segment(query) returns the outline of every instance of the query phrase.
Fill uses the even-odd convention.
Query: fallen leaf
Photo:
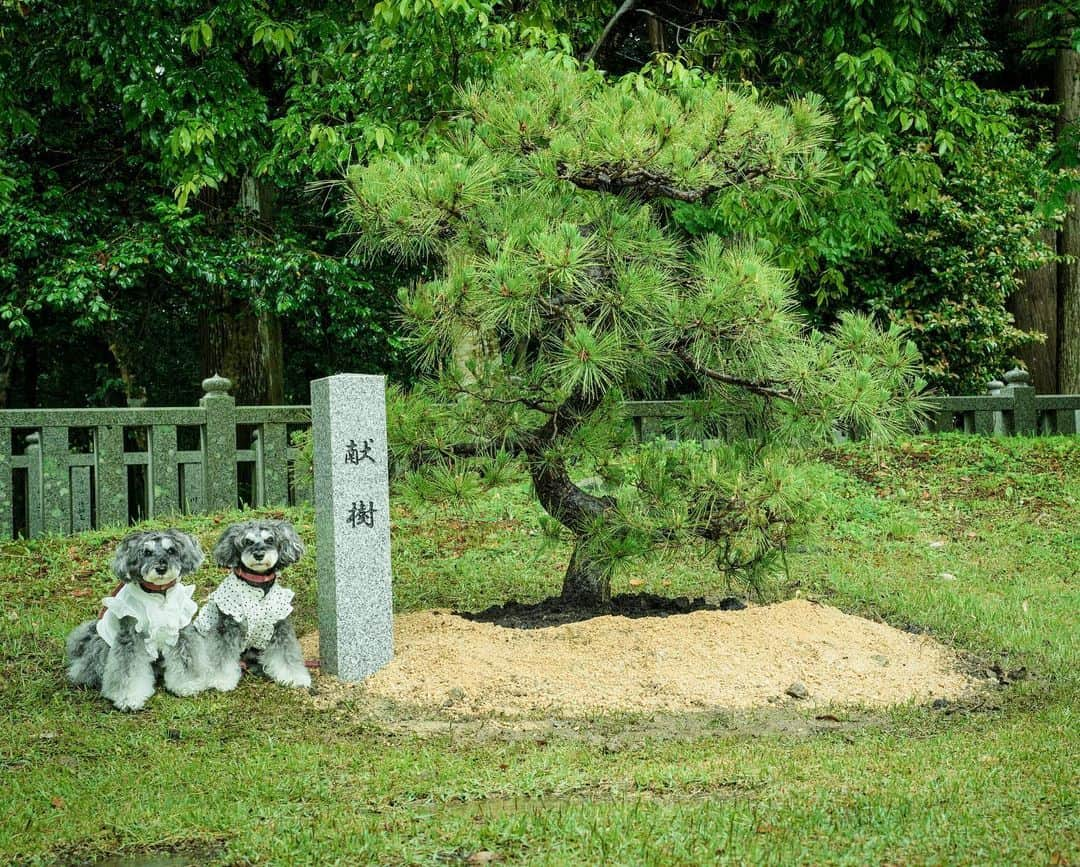
[[[58,810],[63,810],[66,806],[65,800],[57,796],[51,799],[51,803],[54,808]]]
[[[642,579],[631,579],[628,583],[630,587],[639,587],[644,585],[645,581]]]

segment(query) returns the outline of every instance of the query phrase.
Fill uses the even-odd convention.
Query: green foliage
[[[1048,112],[1023,94],[1005,94],[978,84],[1001,67],[985,37],[991,10],[987,4],[899,0],[881,3],[768,0],[717,2],[711,15],[730,23],[703,25],[684,45],[684,59],[734,78],[758,82],[766,95],[820,93],[837,119],[834,158],[844,180],[839,187],[803,199],[799,207],[780,201],[747,202],[734,194],[719,198],[708,211],[693,205],[681,208],[677,218],[688,231],[742,232],[768,245],[780,262],[796,270],[801,298],[818,319],[830,320],[842,308],[854,306],[907,327],[929,364],[931,382],[949,392],[982,391],[987,378],[1011,364],[1016,348],[1034,338],[1014,328],[1004,300],[1020,287],[1019,271],[1046,263],[1054,254],[1039,242],[1040,232],[1054,226],[1061,204],[1054,172],[1048,169]]]
[[[315,179],[338,176],[346,164],[377,152],[418,147],[427,124],[447,106],[459,84],[486,71],[505,50],[512,20],[498,21],[486,3],[319,3],[296,6],[241,0],[152,4],[122,0],[92,5],[42,1],[0,5],[0,317],[9,326],[0,336],[0,353],[60,320],[73,333],[104,337],[139,383],[153,387],[171,378],[169,369],[150,360],[155,340],[141,323],[148,308],[166,308],[193,330],[200,316],[214,316],[223,299],[277,312],[300,347],[286,346],[291,368],[303,376],[335,369],[392,371],[400,368],[383,274],[377,266],[364,271],[345,257],[347,246],[334,237],[335,220],[306,188]]]
[[[692,243],[671,230],[666,201],[708,202],[733,190],[748,199],[798,199],[830,183],[829,119],[811,99],[774,107],[698,74],[654,82],[636,75],[611,83],[600,73],[532,55],[463,94],[464,112],[429,152],[377,160],[349,172],[350,214],[361,252],[390,254],[431,269],[433,277],[401,289],[408,344],[431,380],[393,403],[394,461],[412,464],[510,448],[524,454],[543,506],[574,533],[581,548],[603,571],[689,533],[715,548],[719,564],[730,573],[752,574],[766,567],[803,514],[793,503],[807,492],[795,467],[798,447],[828,439],[837,426],[870,438],[888,438],[911,424],[921,411],[918,353],[895,326],[883,332],[864,316],[846,315],[827,332],[808,332],[796,308],[790,275],[749,245],[713,235]],[[661,463],[645,459],[639,484],[653,493],[623,506],[597,499],[584,512],[551,487],[570,462],[607,455],[626,430],[619,413],[623,397],[656,394],[678,380],[706,393],[716,415],[737,418],[751,445],[704,457],[674,487],[654,487],[648,474]],[[690,467],[690,455],[681,451],[670,459]],[[447,489],[452,476],[426,480]],[[682,512],[667,500],[683,497]]]

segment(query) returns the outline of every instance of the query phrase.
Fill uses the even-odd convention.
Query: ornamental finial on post
[[[214,375],[203,380],[201,384],[205,395],[218,394],[227,394],[232,386],[232,382],[227,378],[221,376],[215,372]]]
[[[1014,368],[1003,375],[1007,385],[1014,386],[1026,386],[1030,384],[1030,374],[1025,370],[1018,368]]]

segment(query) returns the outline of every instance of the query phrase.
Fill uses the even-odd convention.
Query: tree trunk
[[[562,459],[545,459],[544,453],[558,435],[564,434],[576,424],[576,420],[556,413],[541,429],[533,433],[525,450],[526,460],[539,502],[550,516],[572,531],[576,537],[574,550],[565,576],[561,596],[566,601],[583,607],[604,608],[610,601],[610,571],[586,555],[582,539],[595,531],[596,525],[606,519],[614,510],[615,502],[612,498],[592,496],[572,483]]]
[[[249,304],[230,297],[228,289],[215,294],[215,305],[199,317],[202,342],[201,369],[204,378],[217,373],[231,380],[233,384],[231,392],[239,405],[284,404],[283,379],[283,357],[280,321],[276,315],[255,313]]]
[[[565,574],[561,596],[562,600],[571,605],[587,608],[606,608],[611,601],[610,572],[588,557],[578,541],[574,547],[568,568]]]
[[[647,27],[648,37],[653,56],[653,58],[665,52],[665,44],[663,24],[659,19],[652,15],[647,16]]]
[[[1080,393],[1080,192],[1071,192],[1067,198],[1068,212],[1058,237],[1058,251],[1060,255],[1072,257],[1070,261],[1060,263],[1058,267],[1057,299],[1058,369],[1058,389],[1064,393]],[[1070,48],[1063,48],[1058,51],[1055,68],[1055,94],[1060,107],[1058,133],[1060,141],[1067,125],[1073,125],[1080,121],[1080,53]]]
[[[6,344],[4,348],[0,351],[0,408],[6,408],[8,404],[8,397],[16,354],[16,348],[14,344]]]
[[[199,318],[201,371],[204,378],[217,373],[233,381],[232,393],[239,405],[284,404],[284,359],[281,324],[278,316],[272,311],[257,312],[247,300],[235,298],[227,288],[218,288],[212,293],[210,302]],[[245,175],[240,179],[235,201],[248,218],[266,228],[272,223],[274,207],[272,189],[249,175]],[[258,244],[256,232],[250,232],[249,243]]]
[[[1051,262],[1039,269],[1026,271],[1022,273],[1023,288],[1008,299],[1008,308],[1014,317],[1017,327],[1025,331],[1040,332],[1046,336],[1045,342],[1028,345],[1019,350],[1018,355],[1027,367],[1031,375],[1031,383],[1039,393],[1053,393],[1057,391],[1057,264]],[[1042,241],[1052,248],[1057,244],[1054,230],[1050,229],[1043,232]]]
[[[497,369],[501,362],[497,339],[493,333],[469,330],[463,333],[453,346],[452,362],[457,376],[462,385],[466,387],[473,385],[477,380],[483,378],[485,370]]]
[[[134,366],[132,362],[144,348],[129,343],[121,333],[117,332],[113,334],[108,346],[109,350],[117,364],[124,387],[125,395],[128,399],[147,399],[147,389],[141,384],[133,370]]]

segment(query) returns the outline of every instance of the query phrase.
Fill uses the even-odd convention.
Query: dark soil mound
[[[615,595],[607,606],[583,606],[568,602],[557,595],[535,603],[524,603],[512,601],[477,612],[453,612],[458,616],[477,622],[490,623],[507,628],[530,629],[556,626],[588,620],[600,616],[621,616],[630,618],[651,617],[663,617],[700,611],[733,611],[747,608],[746,603],[735,596],[711,601],[703,597],[690,598],[685,596],[671,598],[649,593]]]

